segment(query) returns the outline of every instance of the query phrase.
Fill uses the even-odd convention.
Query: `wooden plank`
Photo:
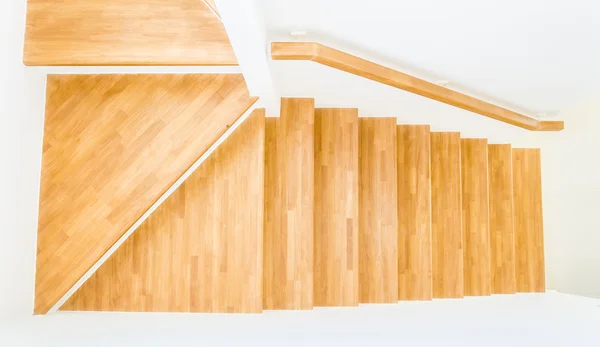
[[[313,273],[314,231],[313,227],[314,203],[314,99],[283,98],[281,102],[281,118],[267,118],[266,128],[265,181],[264,273],[264,309],[313,309]]]
[[[514,225],[515,239],[516,292],[545,292],[545,285],[544,245],[543,230],[542,207],[541,174],[540,149],[518,149],[514,148],[512,152],[513,178]]]
[[[491,295],[491,279],[489,221],[488,171],[487,139],[461,139],[461,176],[462,198],[462,226],[464,247],[463,252],[464,282],[464,295],[473,296],[480,296]]]
[[[181,312],[260,312],[262,308],[262,256],[264,141],[264,110],[255,110],[199,168],[181,185],[63,306],[61,310]]]
[[[75,283],[132,225],[256,100],[249,97],[242,75],[52,75],[48,77],[38,225],[35,314],[45,314]]]
[[[432,264],[433,298],[459,298],[464,296],[463,255],[461,217],[461,184],[460,133],[431,133],[431,178],[432,200]]]
[[[275,60],[310,60],[340,70],[366,78],[447,104],[503,122],[529,130],[558,131],[564,129],[564,123],[560,121],[541,121],[473,97],[415,77],[352,55],[314,42],[271,42],[271,57]]]
[[[537,130],[542,131],[559,131],[564,130],[564,122],[562,121],[540,121],[540,124]]]
[[[396,118],[361,118],[359,122],[359,249],[358,257],[359,265],[359,298],[361,303],[389,303],[398,301],[398,225],[397,206],[398,198],[397,194],[396,133]]]
[[[489,144],[488,149],[489,204],[491,260],[492,294],[508,294],[515,293],[516,284],[515,273],[514,231],[513,224],[513,192],[511,144]]]
[[[426,125],[397,125],[398,202],[398,217],[399,229],[398,240],[399,272],[398,279],[399,285],[398,290],[399,300],[432,300],[432,266],[431,259],[432,255],[431,230],[431,194],[430,159],[430,127]]]
[[[61,0],[59,6],[55,0],[28,0],[23,60],[25,65],[237,65],[237,61],[222,22],[204,1],[194,0],[157,0],[140,2],[136,0]]]
[[[358,259],[358,109],[315,109],[315,201],[314,230],[315,234],[314,273],[314,306],[356,306],[359,300],[358,282],[359,276]]]

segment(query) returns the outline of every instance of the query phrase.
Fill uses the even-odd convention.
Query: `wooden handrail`
[[[541,121],[464,94],[372,62],[332,48],[313,42],[272,42],[271,47],[271,57],[275,60],[309,60],[391,86],[438,101],[506,123],[532,131],[559,131],[564,129],[564,121]]]

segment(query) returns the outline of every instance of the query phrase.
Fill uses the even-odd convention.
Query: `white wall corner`
[[[216,0],[217,7],[236,56],[241,70],[251,95],[260,97],[260,106],[266,108],[268,113],[279,112],[279,96],[272,77],[269,64],[269,52],[266,31],[266,26],[257,0]]]

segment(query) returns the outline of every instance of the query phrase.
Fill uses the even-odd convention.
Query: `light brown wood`
[[[507,144],[489,145],[488,148],[489,205],[490,231],[492,294],[508,294],[515,293],[516,282],[515,273],[514,235],[513,220],[513,196],[512,163],[511,145]]]
[[[255,100],[249,96],[242,75],[52,75],[48,76],[40,196],[35,301],[35,314],[45,314],[68,290],[186,170],[198,159]]]
[[[488,179],[488,170],[487,139],[461,139],[461,176],[462,198],[462,226],[464,247],[463,252],[464,280],[464,295],[471,296],[480,296],[491,295],[491,282],[489,212]]]
[[[314,235],[313,221],[314,209],[314,99],[282,98],[281,103],[281,118],[267,118],[266,128],[265,183],[264,264],[264,309],[313,309],[313,269]]]
[[[564,122],[562,121],[540,121],[540,124],[538,129],[536,130],[543,131],[559,131],[564,130]]]
[[[545,285],[544,245],[543,230],[542,205],[541,170],[540,149],[515,149],[512,152],[513,181],[514,224],[515,240],[516,292],[545,292]]]
[[[210,8],[211,9],[218,15],[219,15],[218,9],[216,5],[215,0],[203,0]]]
[[[61,310],[205,312],[262,312],[262,259],[264,132],[264,109],[254,111],[227,139],[142,225],[63,306]]]
[[[359,122],[359,249],[358,257],[359,265],[359,298],[361,303],[389,303],[398,301],[398,238],[396,146],[396,118],[361,118]]]
[[[399,300],[432,300],[432,294],[431,203],[430,154],[430,127],[426,125],[397,125],[398,202],[398,223],[399,228],[398,241],[398,280],[399,284],[398,289]]]
[[[383,66],[338,50],[313,42],[272,42],[271,47],[271,57],[275,60],[309,60],[369,79],[469,111],[506,123],[529,130],[558,131],[564,129],[564,123],[560,121],[541,121],[473,97]]]
[[[63,0],[59,2],[52,0],[28,0],[23,61],[25,65],[237,65],[237,61],[222,22],[203,0]]]
[[[461,184],[460,133],[439,133],[431,132],[431,178],[432,200],[432,264],[433,298],[460,298],[464,296],[463,255],[461,217]]]
[[[358,234],[358,109],[315,109],[315,175],[314,230],[315,234],[314,273],[314,306],[356,306],[359,300]]]

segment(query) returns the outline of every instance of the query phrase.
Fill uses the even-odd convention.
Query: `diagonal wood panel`
[[[314,254],[314,306],[356,306],[359,301],[358,232],[358,109],[329,109],[315,109],[315,157],[314,161],[315,171],[314,233],[315,237]]]
[[[398,259],[399,283],[398,292],[400,300],[432,300],[432,294],[431,203],[430,150],[430,127],[426,125],[397,125],[398,201],[398,244]]]
[[[461,184],[460,133],[445,132],[443,133],[431,133],[431,178],[432,200],[432,264],[433,298],[460,298],[464,296],[463,269],[463,248],[461,220]]]
[[[35,313],[46,313],[67,291],[181,175],[192,163],[198,159],[255,100],[249,96],[242,75],[50,75],[48,79],[40,196],[35,301]]]
[[[260,312],[262,308],[262,261],[264,134],[264,110],[255,110],[228,138],[142,225],[63,306],[61,310],[203,312]]]
[[[541,169],[540,149],[519,149],[513,148],[512,153],[514,217],[516,286],[516,292],[545,292],[545,272],[542,204]]]
[[[361,118],[359,122],[359,250],[358,258],[359,262],[359,297],[361,303],[386,303],[398,301],[398,223],[397,206],[398,198],[397,194],[396,131],[396,118]]]
[[[512,155],[511,144],[489,144],[488,149],[489,203],[491,259],[492,293],[497,294],[508,294],[515,293],[515,260],[513,216],[513,191],[512,168]]]
[[[237,61],[222,22],[203,0],[156,0],[148,1],[126,0],[63,0],[59,2],[52,0],[28,0],[23,62],[27,65],[237,65]]]
[[[313,309],[313,272],[314,230],[313,226],[314,204],[314,99],[283,98],[281,102],[281,118],[267,118],[266,125],[265,166],[265,216],[264,239],[264,309]]]
[[[491,281],[489,219],[488,168],[487,139],[461,139],[461,176],[462,198],[462,227],[464,247],[463,252],[464,280],[464,295],[473,296],[480,296],[491,295]]]

